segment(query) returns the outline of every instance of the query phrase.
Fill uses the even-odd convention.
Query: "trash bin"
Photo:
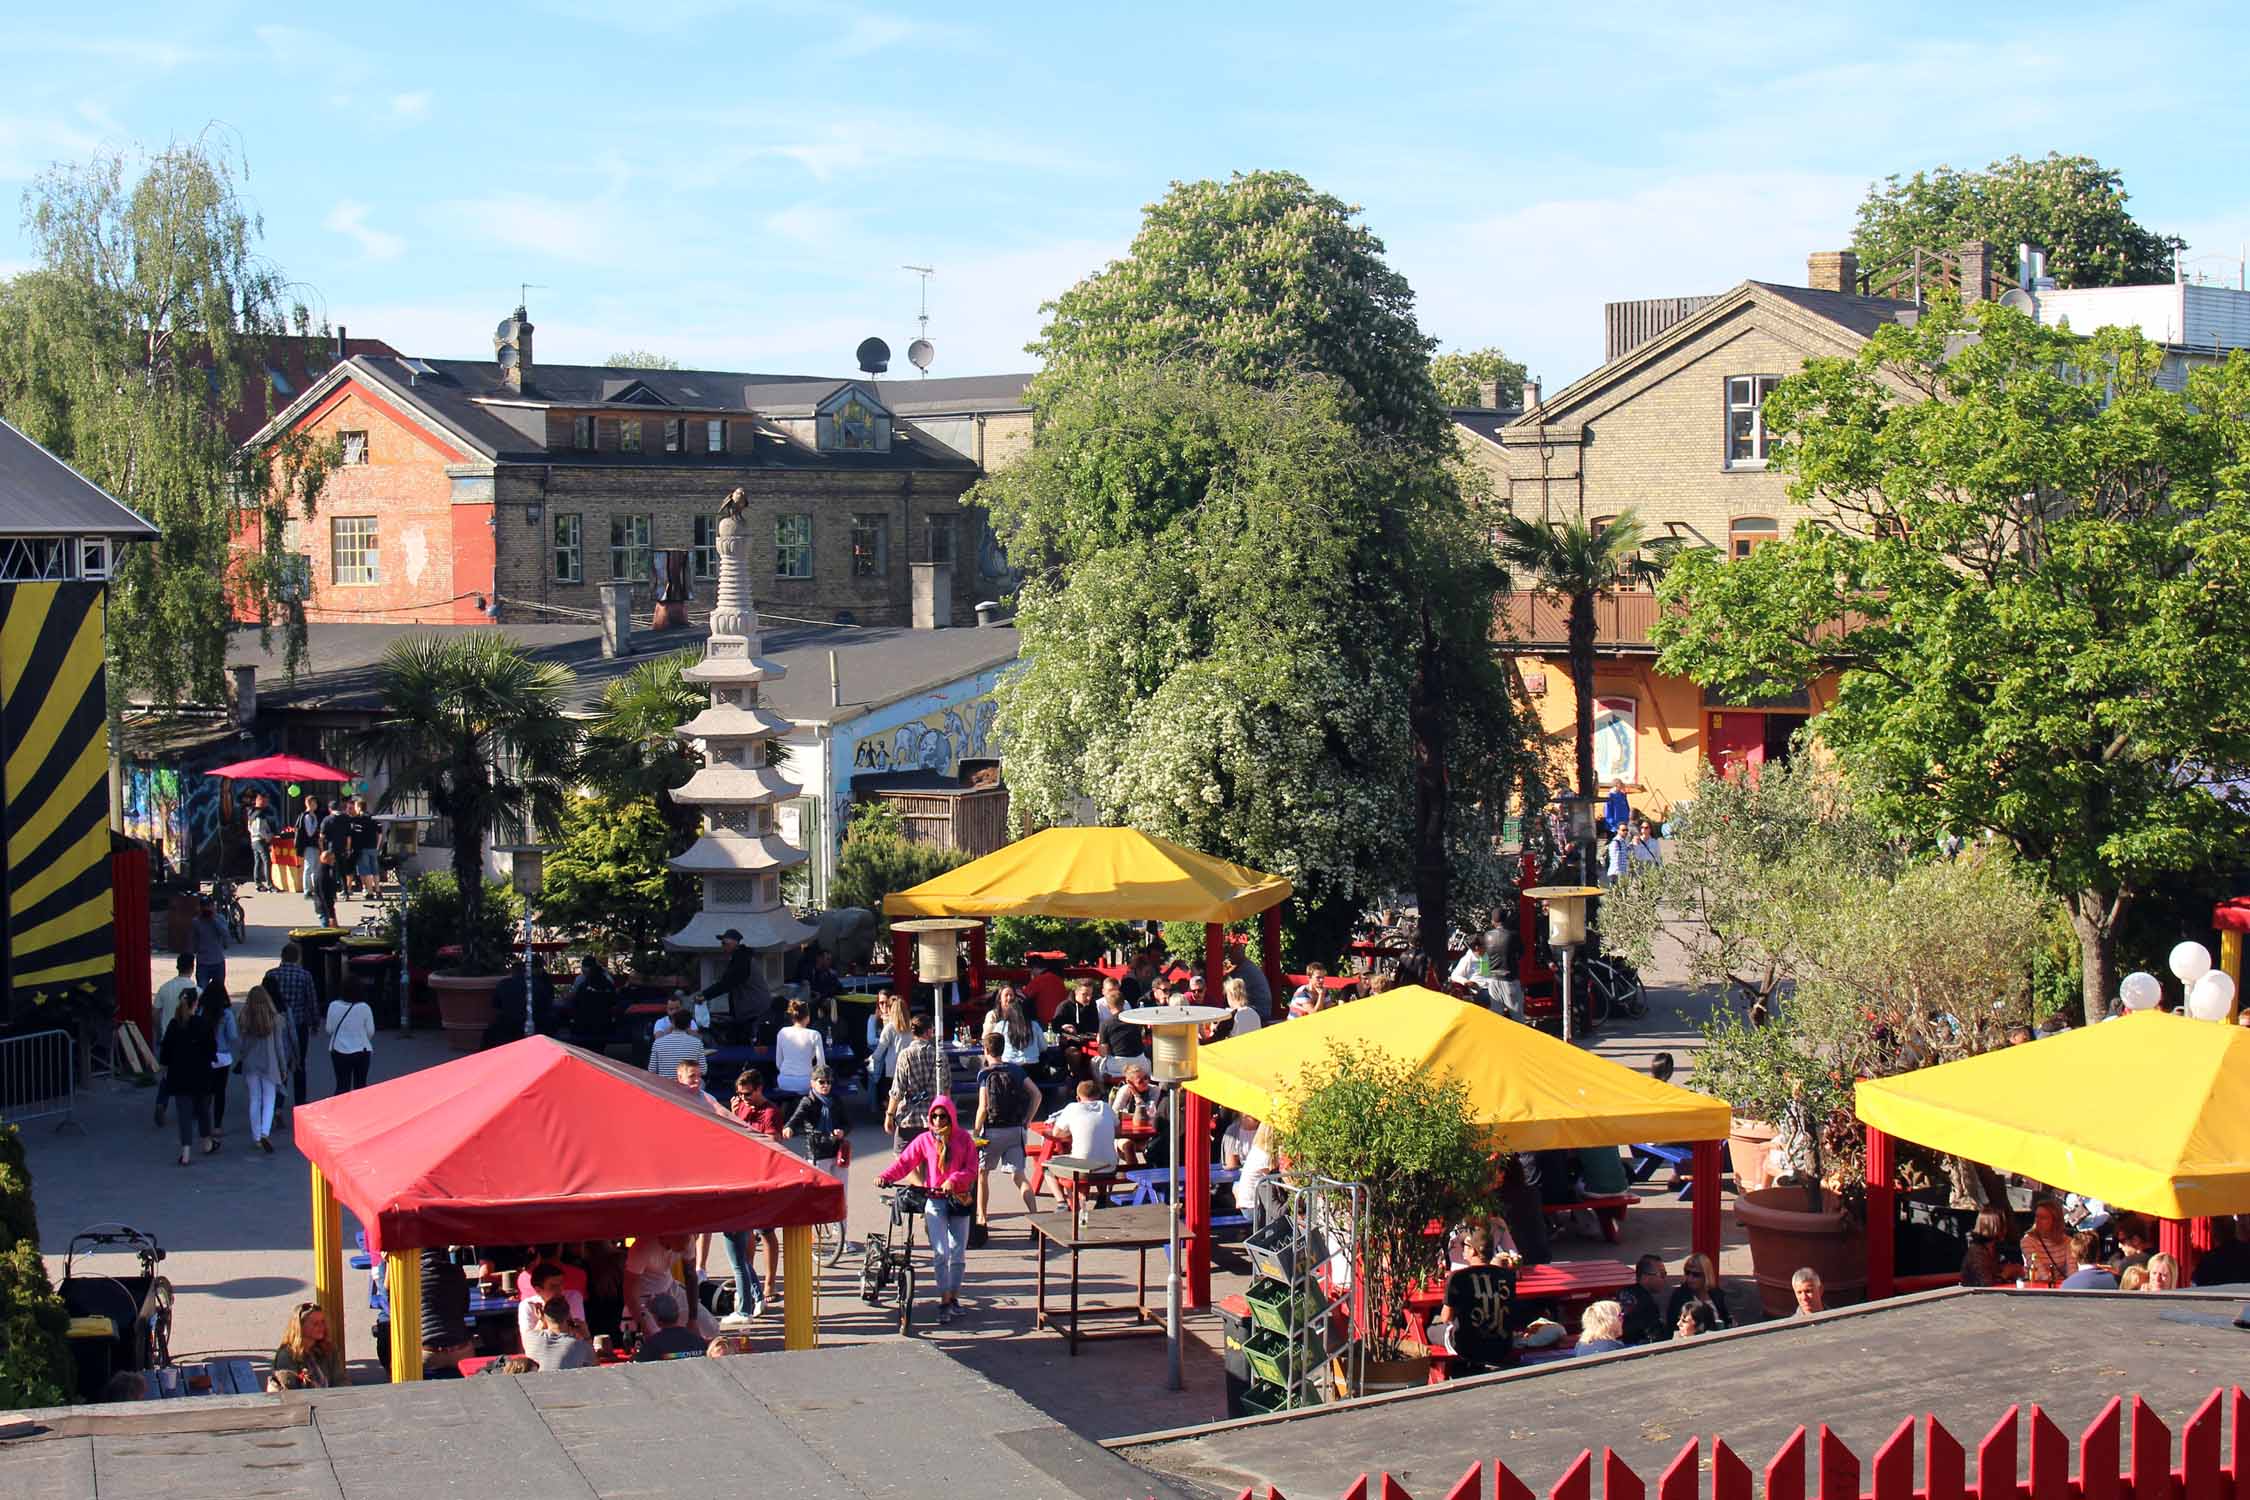
[[[299,945],[304,967],[312,974],[323,1015],[328,1004],[344,994],[341,941],[346,929],[325,927],[307,927],[290,930],[288,937]]]
[[[394,1030],[399,1027],[400,1013],[395,953],[379,950],[352,952],[347,961],[347,998],[368,1002],[377,1029]]]
[[[1244,1296],[1236,1294],[1221,1299],[1217,1305],[1222,1321],[1226,1414],[1229,1419],[1251,1415],[1244,1403],[1253,1382],[1246,1347],[1254,1327],[1252,1311]]]

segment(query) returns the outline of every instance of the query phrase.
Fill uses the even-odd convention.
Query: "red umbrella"
[[[260,779],[305,782],[349,782],[357,779],[352,773],[289,754],[277,754],[236,763],[210,770],[205,774],[228,779]]]

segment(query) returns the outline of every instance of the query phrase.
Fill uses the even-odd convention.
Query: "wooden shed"
[[[997,762],[964,761],[965,776],[923,771],[868,773],[853,777],[852,786],[855,801],[884,801],[896,810],[909,840],[978,857],[993,852],[1008,843],[1008,791],[1000,779]]]

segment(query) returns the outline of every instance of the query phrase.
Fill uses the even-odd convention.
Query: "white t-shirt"
[[[372,1052],[375,1028],[374,1015],[367,1002],[341,999],[330,1002],[324,1027],[328,1034],[330,1051],[340,1053]]]
[[[1248,1035],[1263,1026],[1263,1019],[1254,1007],[1248,1005],[1238,1007],[1229,1007],[1234,1019],[1228,1034],[1229,1038]]]
[[[1243,1154],[1237,1179],[1233,1185],[1234,1198],[1239,1211],[1249,1213],[1254,1205],[1258,1185],[1274,1169],[1269,1153],[1253,1144]]]
[[[152,1016],[155,1027],[155,1038],[160,1044],[166,1030],[183,1000],[191,1001],[198,992],[198,987],[191,976],[181,976],[168,981],[157,991],[153,1001]]]
[[[775,1048],[777,1080],[776,1087],[786,1092],[801,1094],[810,1092],[812,1069],[826,1061],[823,1038],[817,1030],[809,1026],[792,1025],[781,1029],[776,1037]]]
[[[1116,1143],[1117,1116],[1106,1102],[1077,1100],[1050,1117],[1050,1127],[1070,1140],[1067,1155],[1113,1166],[1117,1162]]]

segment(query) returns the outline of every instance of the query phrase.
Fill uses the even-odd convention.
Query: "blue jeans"
[[[948,1199],[933,1195],[925,1207],[925,1226],[931,1249],[937,1289],[941,1297],[957,1297],[962,1280],[968,1233],[973,1212],[965,1209],[956,1211]]]
[[[735,1309],[737,1316],[755,1315],[760,1298],[753,1264],[750,1237],[755,1231],[723,1232],[721,1236],[733,1267],[736,1293]]]

